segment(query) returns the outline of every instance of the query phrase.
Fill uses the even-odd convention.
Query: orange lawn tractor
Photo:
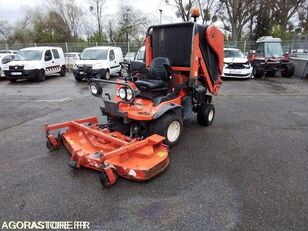
[[[223,53],[224,39],[223,35],[216,27],[200,25],[194,22],[150,26],[147,31],[146,38],[146,52],[145,63],[132,61],[129,65],[129,75],[116,81],[111,81],[99,79],[92,79],[89,83],[89,89],[93,95],[103,99],[102,114],[107,117],[107,124],[99,124],[96,117],[87,118],[63,123],[45,126],[47,141],[47,147],[51,150],[59,148],[62,142],[71,154],[70,166],[74,168],[86,167],[100,172],[100,179],[103,185],[107,187],[115,183],[118,176],[138,181],[149,180],[161,172],[167,167],[169,162],[168,153],[168,147],[172,147],[178,143],[183,130],[183,122],[191,117],[193,112],[197,113],[197,122],[203,126],[211,126],[215,113],[215,108],[212,102],[212,96],[218,93],[221,82],[220,76],[223,70]],[[111,98],[110,94],[103,94],[103,88],[105,84],[115,86],[115,96]],[[56,130],[62,130],[58,136],[51,134]]]

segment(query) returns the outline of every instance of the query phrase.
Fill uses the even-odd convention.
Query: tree
[[[202,24],[209,24],[209,22],[216,22],[218,17],[217,18],[217,14],[219,10],[218,3],[220,3],[216,0],[198,0],[198,6],[200,10],[200,14],[202,22]]]
[[[114,33],[114,37],[117,42],[127,42],[132,38],[138,41],[139,41],[139,35],[140,37],[141,33],[143,38],[148,25],[148,21],[146,16],[145,16],[139,11],[130,6],[126,5],[122,5],[120,9],[119,16],[117,20],[118,22],[118,27],[116,31],[114,32],[112,31],[111,24],[109,24],[109,37],[113,36]]]
[[[178,18],[181,18],[182,21],[186,22],[190,21],[191,17],[191,11],[192,9],[196,4],[197,3],[196,0],[171,0],[172,2],[171,4],[169,0],[165,0],[165,2],[171,6],[176,9],[176,11],[175,13]]]
[[[4,20],[0,20],[0,40],[1,38],[7,42],[11,39],[12,33],[12,27],[8,22]]]
[[[95,16],[97,27],[97,34],[98,42],[102,42],[103,38],[102,36],[103,34],[103,24],[104,20],[103,15],[104,6],[105,6],[107,0],[89,0],[90,2],[90,12]]]
[[[221,4],[220,6],[222,16],[221,18],[224,24],[226,30],[227,30],[231,31],[232,37],[232,42],[237,46],[237,42],[241,39],[241,35],[243,31],[244,27],[251,19],[253,17],[258,14],[261,8],[260,0],[220,0]]]
[[[84,14],[82,10],[78,5],[75,0],[48,0],[49,6],[51,11],[56,12],[62,19],[65,23],[67,25],[68,25],[73,36],[74,40],[77,40],[79,33],[77,33],[81,30],[81,26],[82,22],[81,20]]]

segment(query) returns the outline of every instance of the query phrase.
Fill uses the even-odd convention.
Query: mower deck
[[[49,134],[50,131],[66,128],[69,128],[61,134],[61,140],[64,145],[71,154],[70,166],[74,168],[86,167],[98,171],[102,171],[107,177],[109,185],[113,184],[116,179],[116,174],[129,179],[141,181],[148,180],[163,171],[169,165],[168,150],[167,146],[162,144],[164,137],[157,135],[150,136],[142,140],[129,138],[119,132],[112,132],[106,128],[100,128],[96,116],[84,119],[52,125],[46,125],[45,129],[47,138],[47,147],[50,149],[60,148],[60,141],[53,135]],[[89,125],[83,125],[87,123]]]

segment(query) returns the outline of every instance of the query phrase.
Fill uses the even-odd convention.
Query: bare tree
[[[198,0],[198,6],[200,10],[200,15],[202,20],[202,24],[207,24],[210,22],[216,22],[218,18],[217,15],[217,14],[219,10],[219,1],[217,0]]]
[[[48,0],[49,5],[52,11],[56,12],[63,20],[69,27],[71,31],[74,38],[75,39],[79,38],[78,37],[78,32],[81,28],[81,24],[82,24],[81,20],[83,15],[83,11],[82,10],[78,5],[75,0]]]
[[[196,4],[197,3],[196,0],[174,0],[168,1],[170,0],[165,0],[166,4],[167,4],[176,9],[176,13],[175,11],[177,17],[182,19],[182,21],[186,22],[190,20],[191,18],[191,10]]]
[[[109,34],[110,32],[115,35],[114,36],[116,41],[119,42],[127,42],[132,38],[138,41],[140,35],[144,36],[146,30],[149,23],[149,22],[146,16],[145,16],[139,11],[130,6],[126,5],[122,5],[120,9],[118,20],[118,27],[114,34],[113,30],[109,30]],[[111,28],[111,24],[109,24],[110,26]]]
[[[234,42],[235,46],[240,39],[244,27],[251,19],[253,17],[262,9],[260,4],[261,0],[220,0],[221,4],[220,10],[222,22],[224,23],[225,30],[227,30],[231,31],[233,44]]]
[[[107,0],[89,0],[90,2],[90,11],[95,17],[97,25],[97,32],[99,41],[102,41],[103,29],[103,24],[104,20],[103,15],[104,7],[106,3]]]
[[[9,41],[9,40],[12,35],[12,27],[8,22],[4,20],[0,20],[0,38],[2,37],[5,41]]]

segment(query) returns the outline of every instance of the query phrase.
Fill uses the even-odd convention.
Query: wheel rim
[[[106,73],[106,79],[109,80],[110,79],[110,75],[108,71]]]
[[[167,131],[167,138],[169,142],[175,142],[178,138],[180,134],[181,127],[179,122],[178,121],[174,121],[170,123]]]
[[[208,115],[208,121],[211,122],[212,121],[214,116],[214,112],[213,109],[211,109]]]

